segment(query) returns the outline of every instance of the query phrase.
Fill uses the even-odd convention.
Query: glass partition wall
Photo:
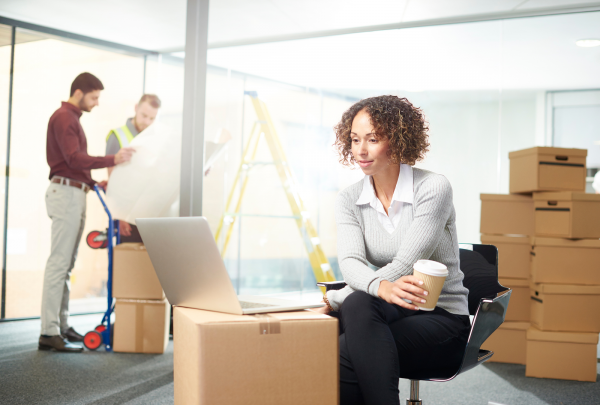
[[[306,246],[320,246],[330,268],[339,280],[334,207],[337,192],[363,178],[361,170],[341,167],[334,149],[334,126],[348,107],[362,98],[385,94],[401,95],[423,110],[430,124],[430,153],[416,166],[445,175],[453,185],[459,242],[479,242],[480,193],[508,193],[509,151],[540,145],[600,147],[593,131],[600,78],[600,48],[580,48],[576,40],[597,37],[600,13],[575,14],[370,32],[309,39],[209,49],[206,99],[205,142],[227,142],[221,153],[205,156],[211,165],[205,176],[203,210],[222,250],[227,238],[227,224],[233,223],[223,259],[239,294],[266,294],[290,292],[316,292],[315,273]],[[12,140],[8,204],[6,276],[6,318],[38,316],[43,272],[49,250],[50,226],[43,200],[48,170],[44,157],[47,119],[67,96],[70,82],[77,73],[90,70],[106,84],[99,107],[82,118],[91,154],[103,154],[106,133],[132,115],[133,106],[143,91],[158,94],[163,102],[159,120],[174,128],[180,128],[183,103],[183,59],[181,54],[131,53],[16,29]],[[103,309],[106,290],[106,252],[90,250],[83,240],[72,279],[72,313]],[[293,179],[285,182],[279,175],[264,134],[251,147],[249,158],[242,160],[256,122],[261,120],[249,94],[257,95],[267,109]],[[6,159],[10,50],[10,27],[0,26],[0,159]],[[88,194],[88,218],[85,232],[106,227],[106,217],[94,193]],[[310,218],[315,232],[311,235],[297,226],[299,216]],[[291,208],[288,191],[302,198],[304,207],[300,213]],[[92,172],[96,180],[107,178],[104,169]],[[233,202],[243,189],[241,204],[226,205],[231,196]],[[583,104],[568,96],[568,92],[577,93]]]
[[[46,212],[44,194],[47,187],[49,170],[46,160],[46,139],[48,120],[61,103],[69,98],[70,85],[78,74],[87,71],[98,77],[105,87],[100,96],[99,105],[92,112],[83,114],[80,120],[86,134],[89,154],[93,156],[104,156],[107,135],[111,129],[124,125],[127,119],[134,116],[134,107],[144,92],[157,94],[163,103],[156,120],[180,132],[183,95],[183,65],[181,61],[152,52],[124,50],[50,35],[44,33],[16,28],[14,52],[13,96],[11,106],[10,163],[8,197],[8,215],[5,227],[7,236],[4,303],[4,318],[39,317],[44,269],[50,252],[50,221]],[[93,250],[86,244],[85,237],[91,230],[105,230],[108,225],[108,218],[95,192],[87,193],[87,214],[86,223],[75,266],[71,275],[70,309],[72,314],[102,311],[106,309],[107,250]],[[0,26],[0,158],[6,160],[9,74],[12,27]],[[92,177],[99,182],[108,178],[106,169],[92,170]],[[0,204],[4,213],[4,184],[6,177],[2,176],[2,198]]]
[[[305,246],[286,198],[285,185],[279,179],[266,145],[260,144],[255,160],[260,164],[242,162],[243,151],[257,117],[250,97],[243,92],[256,92],[268,109],[296,180],[299,192],[318,234],[321,246],[338,279],[334,202],[338,191],[363,178],[361,170],[340,167],[333,145],[334,139],[333,127],[352,103],[365,97],[388,94],[404,97],[423,110],[430,124],[430,153],[416,166],[445,175],[453,186],[459,242],[479,243],[480,193],[508,193],[509,152],[535,146],[551,145],[575,147],[597,143],[600,139],[593,131],[597,101],[587,101],[586,108],[569,114],[558,109],[552,127],[547,96],[555,91],[596,89],[600,87],[600,48],[581,48],[576,45],[576,40],[597,37],[600,13],[575,14],[394,30],[210,49],[208,60],[213,67],[208,75],[206,140],[225,127],[232,135],[229,146],[206,178],[203,209],[215,233],[219,231],[220,220],[235,222],[224,258],[239,293],[272,293],[290,291],[316,291],[315,279]],[[232,188],[236,196],[243,188],[244,196],[238,212],[225,209]],[[574,133],[564,128],[588,128]],[[218,243],[222,246],[226,236],[220,233]],[[584,123],[576,119],[584,115],[590,119]],[[241,164],[242,177],[235,177]]]

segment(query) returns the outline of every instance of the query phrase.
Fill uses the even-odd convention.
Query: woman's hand
[[[380,284],[378,291],[378,296],[390,304],[394,304],[411,310],[417,310],[420,308],[413,303],[426,303],[425,299],[422,298],[415,295],[416,294],[427,296],[428,292],[419,287],[423,284],[423,281],[414,276],[404,276],[392,283],[384,279]],[[413,304],[409,304],[404,299],[412,300]]]
[[[330,312],[329,306],[325,305],[322,307],[321,307],[309,309],[310,311],[315,312],[321,314],[328,315]],[[322,302],[324,302],[323,300]]]

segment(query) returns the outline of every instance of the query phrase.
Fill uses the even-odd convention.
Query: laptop
[[[180,306],[241,315],[299,310],[324,306],[323,303],[308,304],[294,301],[261,296],[237,296],[207,221],[205,217],[182,217],[180,218],[156,218],[136,219],[137,226],[161,285],[170,304]]]

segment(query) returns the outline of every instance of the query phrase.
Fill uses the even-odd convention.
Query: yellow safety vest
[[[121,148],[129,146],[134,137],[131,132],[125,124],[124,126],[111,130],[108,135],[106,139],[107,143],[112,134],[114,134],[119,143]]]

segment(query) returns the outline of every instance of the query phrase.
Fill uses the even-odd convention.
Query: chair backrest
[[[510,298],[511,290],[498,284],[498,260],[497,247],[490,245],[469,245],[470,249],[460,249],[461,269],[465,276],[463,283],[469,290],[469,312],[474,316],[462,363],[455,375],[449,378],[441,379],[431,379],[431,381],[448,381],[460,374],[488,360],[494,352],[479,349],[486,339],[503,323]]]
[[[492,298],[502,291],[507,289],[498,283],[498,255],[497,248],[492,245],[460,245],[464,247],[459,250],[460,260],[460,268],[464,275],[463,284],[469,291],[468,299],[469,315],[475,315],[482,298]]]

